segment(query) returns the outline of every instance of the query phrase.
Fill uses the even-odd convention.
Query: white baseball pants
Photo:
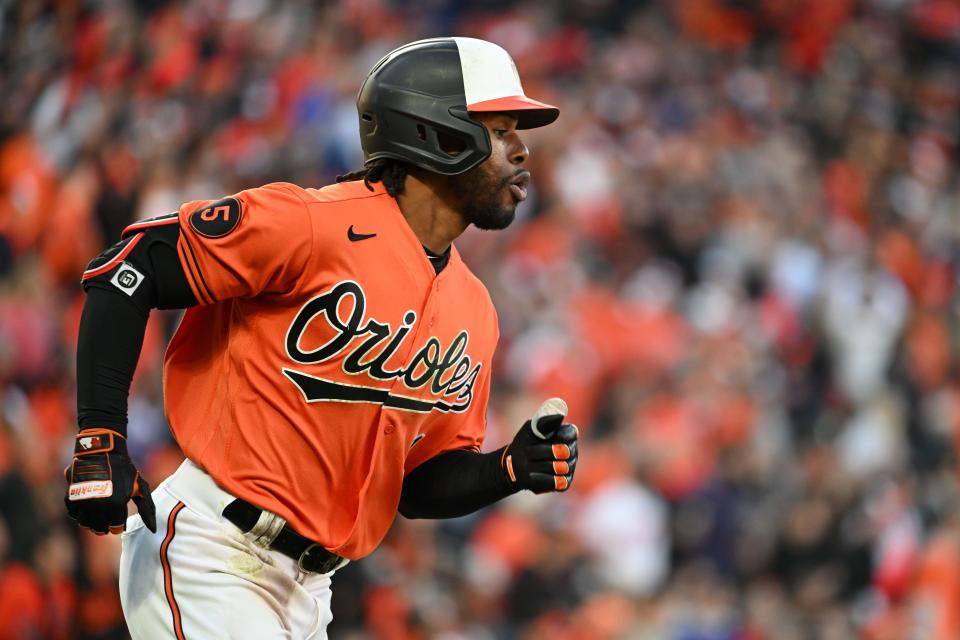
[[[166,638],[180,640],[199,639],[327,639],[326,628],[331,620],[331,575],[300,572],[295,560],[253,542],[267,531],[278,531],[279,516],[267,516],[247,535],[221,516],[224,507],[234,499],[193,463],[186,460],[177,471],[158,486],[153,495],[157,511],[157,534],[149,532],[139,515],[130,516],[123,534],[120,570],[120,596],[128,628],[134,640]]]

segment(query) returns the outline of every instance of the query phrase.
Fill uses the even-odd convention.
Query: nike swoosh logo
[[[371,238],[375,237],[378,234],[374,233],[367,234],[359,233],[354,231],[353,225],[351,225],[348,230],[347,236],[349,240],[354,242]]]

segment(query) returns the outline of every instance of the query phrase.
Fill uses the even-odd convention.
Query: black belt
[[[290,526],[285,524],[272,543],[269,548],[280,552],[297,561],[299,569],[306,572],[323,573],[328,573],[339,567],[344,559],[294,531]],[[225,507],[223,511],[224,517],[239,528],[245,533],[250,531],[257,523],[263,510],[241,499],[237,498]]]

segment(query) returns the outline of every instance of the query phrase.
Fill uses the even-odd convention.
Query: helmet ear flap
[[[473,150],[475,155],[478,151],[485,157],[489,152],[484,150],[489,148],[489,139],[486,135],[481,140],[474,135],[468,135],[462,130],[439,126],[434,123],[417,122],[416,126],[417,136],[428,153],[436,154],[438,158],[442,157],[451,162],[455,162],[458,157]]]
[[[466,143],[457,137],[449,135],[442,131],[436,131],[437,143],[440,150],[451,157],[455,157],[467,150]]]
[[[395,86],[381,85],[376,90],[377,102],[360,111],[360,133],[366,163],[383,158],[401,160],[432,172],[444,175],[458,175],[478,165],[489,156],[491,149],[488,133],[482,124],[469,118],[465,105],[459,105],[457,96],[439,98]]]
[[[466,107],[461,105],[455,105],[448,108],[448,113],[457,120],[472,125],[468,127],[461,126],[449,129],[437,128],[438,147],[446,151],[455,151],[450,157],[459,157],[463,155],[471,155],[475,159],[465,171],[475,166],[490,156],[492,149],[488,131],[484,125],[471,118]]]

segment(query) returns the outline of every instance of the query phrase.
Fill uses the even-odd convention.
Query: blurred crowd
[[[335,575],[331,638],[415,639],[946,640],[960,639],[960,373],[958,369],[960,246],[960,4],[952,0],[567,0],[563,2],[347,0],[338,3],[301,0],[0,0],[0,639],[125,638],[116,584],[119,538],[82,533],[64,516],[62,475],[75,434],[74,360],[84,265],[134,220],[173,211],[184,200],[214,198],[278,179],[318,187],[361,165],[354,100],[364,74],[388,49],[421,37],[456,34],[492,39],[514,54],[528,94],[562,107],[557,125],[527,133],[533,194],[504,233],[469,231],[457,245],[491,292],[502,324],[485,447],[501,447],[544,397],[563,396],[582,432],[581,463],[572,491],[555,497],[516,496],[474,515],[450,521],[398,521],[379,551]],[[130,449],[146,477],[156,484],[182,460],[165,423],[160,377],[163,350],[179,316],[153,313],[130,402]]]

